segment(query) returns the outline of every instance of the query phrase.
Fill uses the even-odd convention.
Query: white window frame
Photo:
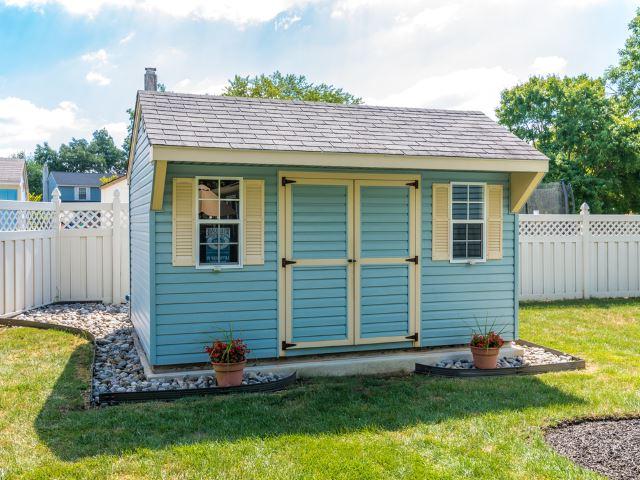
[[[450,238],[449,247],[449,253],[450,263],[462,263],[466,264],[485,263],[486,261],[487,207],[486,196],[487,186],[486,182],[461,182],[450,182],[449,211],[449,219],[450,227],[449,234]],[[462,185],[466,186],[475,185],[479,185],[483,187],[483,193],[482,208],[483,216],[482,220],[467,220],[453,219],[453,187],[456,185]],[[465,224],[474,223],[483,225],[482,232],[482,258],[460,258],[454,259],[453,254],[453,246],[454,242],[453,235],[453,230],[454,224],[459,224],[461,223]]]
[[[82,186],[76,186],[74,189],[74,196],[76,201],[90,201],[90,187]],[[85,199],[81,199],[80,196],[80,189],[83,189],[85,193]]]
[[[194,237],[195,245],[196,269],[212,270],[231,269],[236,269],[243,268],[243,259],[244,241],[243,230],[244,190],[242,177],[212,176],[195,176],[195,230]],[[238,205],[239,213],[239,219],[199,219],[199,180],[216,180],[220,181],[227,180],[239,180],[239,186]],[[238,264],[200,264],[200,224],[210,224],[212,223],[217,224],[238,224]]]

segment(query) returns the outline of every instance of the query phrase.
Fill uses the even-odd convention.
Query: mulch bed
[[[562,424],[548,430],[545,436],[548,443],[559,453],[567,457],[581,466],[595,471],[612,479],[623,480],[640,478],[640,418],[630,419],[591,420]]]

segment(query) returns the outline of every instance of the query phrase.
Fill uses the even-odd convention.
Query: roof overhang
[[[400,170],[429,170],[491,172],[509,173],[511,178],[511,188],[510,209],[515,213],[519,211],[548,170],[548,160],[536,159],[506,159],[451,157],[436,157],[399,155],[335,153],[321,152],[275,151],[163,146],[155,144],[152,149],[152,161],[156,163],[152,203],[152,210],[161,210],[167,162],[176,162],[222,164],[286,166],[345,168],[391,169]],[[136,114],[136,124],[140,120]],[[133,146],[136,139],[132,139]]]

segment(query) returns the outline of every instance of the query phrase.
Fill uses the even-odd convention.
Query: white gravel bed
[[[189,376],[178,378],[158,380],[146,378],[140,359],[133,340],[133,328],[128,317],[128,305],[105,305],[98,303],[72,303],[51,305],[20,314],[16,319],[76,327],[91,332],[96,338],[96,352],[93,376],[93,400],[97,401],[99,395],[108,392],[134,392],[204,388],[215,387],[215,377],[211,375]],[[283,375],[258,372],[246,372],[242,384],[251,384],[264,383],[281,379]]]
[[[568,355],[557,355],[546,350],[540,347],[534,347],[523,345],[518,346],[524,349],[523,357],[499,357],[497,368],[512,368],[526,366],[546,365],[570,362],[574,360],[572,356]],[[465,369],[476,369],[472,360],[462,360],[444,360],[439,362],[434,366],[442,368]]]

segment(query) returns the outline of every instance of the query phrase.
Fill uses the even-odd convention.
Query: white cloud
[[[205,78],[197,81],[194,81],[189,78],[184,78],[171,87],[170,90],[183,93],[201,94],[220,95],[228,83]]]
[[[286,14],[275,20],[274,26],[276,31],[281,30],[287,30],[294,24],[300,21],[301,17],[295,14]]]
[[[129,43],[135,36],[135,32],[131,32],[119,40],[119,43],[122,45]]]
[[[106,64],[108,61],[108,54],[105,49],[101,49],[96,51],[87,53],[82,55],[81,59],[86,62],[91,63]]]
[[[121,145],[126,137],[128,124],[125,122],[113,122],[111,123],[107,123],[97,128],[106,128],[109,133],[114,139],[115,145]]]
[[[474,68],[454,71],[443,75],[432,76],[424,78],[408,88],[381,99],[367,99],[367,103],[394,106],[446,108],[470,110],[479,110],[494,118],[494,110],[499,101],[500,92],[505,88],[512,86],[518,82],[518,77],[499,66],[488,68]]]
[[[402,35],[409,35],[426,30],[439,31],[449,24],[454,20],[459,8],[457,4],[449,4],[441,7],[431,8],[426,8],[420,11],[413,13],[402,14],[396,17],[396,21],[395,34]]]
[[[73,14],[93,17],[106,8],[112,8],[134,10],[157,13],[179,18],[186,18],[190,17],[208,20],[224,20],[240,25],[265,22],[274,19],[277,15],[294,7],[305,5],[315,0],[182,0],[178,2],[170,0],[28,0],[5,0],[5,4],[22,7],[28,7],[41,10],[47,5],[56,4]]]
[[[66,101],[61,102],[55,107],[51,109],[40,107],[27,100],[15,97],[0,98],[0,155],[8,155],[23,150],[28,152],[32,151],[36,144],[46,141],[67,141],[72,136],[80,134],[85,135],[88,128],[88,122],[78,117],[78,108],[74,103]]]
[[[111,79],[105,76],[98,72],[94,71],[89,71],[85,77],[88,82],[100,86],[105,86],[111,84]]]
[[[537,57],[530,66],[531,72],[537,75],[559,74],[563,73],[567,65],[567,60],[562,57],[556,56],[546,56],[544,57]]]

